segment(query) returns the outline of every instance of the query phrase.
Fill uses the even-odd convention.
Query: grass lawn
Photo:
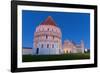
[[[82,54],[80,53],[76,53],[78,54],[69,54],[55,55],[23,55],[22,60],[23,62],[27,62],[40,61],[51,61],[64,60],[76,60],[85,59],[89,59],[90,57],[90,53],[86,53]]]

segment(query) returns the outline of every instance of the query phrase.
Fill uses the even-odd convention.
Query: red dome
[[[48,16],[47,19],[46,19],[39,25],[51,25],[56,26],[56,24],[54,20],[53,20],[51,16]]]

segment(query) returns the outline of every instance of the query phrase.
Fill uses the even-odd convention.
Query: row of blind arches
[[[46,44],[48,45],[40,44],[42,45],[38,45],[42,48],[54,48],[54,44]]]
[[[44,31],[50,31],[53,32],[51,31],[55,32],[59,32],[57,31],[59,30],[55,29],[48,28],[44,30],[44,28],[40,29],[38,29],[37,32]]]
[[[57,36],[51,36],[46,35],[42,37],[44,37],[44,39],[49,39],[50,36],[54,41],[54,39],[57,39],[58,42],[59,40]],[[41,37],[37,36],[35,37],[38,39],[43,39]]]

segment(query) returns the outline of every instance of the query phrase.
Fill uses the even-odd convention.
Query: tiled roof
[[[56,24],[52,17],[50,16],[48,16],[47,19],[46,19],[39,25],[51,25],[56,26]]]

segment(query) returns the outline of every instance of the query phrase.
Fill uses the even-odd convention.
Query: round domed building
[[[40,25],[36,27],[36,29],[34,33],[34,38],[33,43],[34,41],[33,46],[33,54],[40,55],[47,55],[60,54],[62,49],[62,40],[61,42],[62,35],[61,31],[59,27],[57,27],[56,23],[54,21],[51,16],[48,16],[46,20],[43,21]]]

